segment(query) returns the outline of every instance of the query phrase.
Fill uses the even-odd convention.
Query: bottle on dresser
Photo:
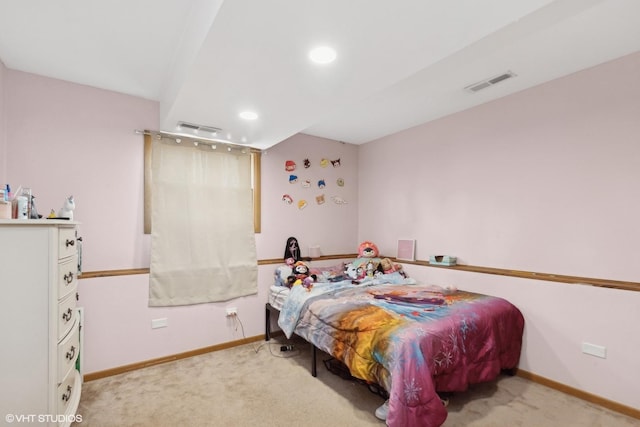
[[[10,189],[8,183],[5,188],[0,189],[0,219],[12,219],[12,210],[10,198]]]

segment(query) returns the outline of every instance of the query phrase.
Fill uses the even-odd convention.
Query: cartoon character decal
[[[341,197],[337,196],[332,196],[332,201],[333,199],[334,203],[340,205],[347,204],[347,201]]]

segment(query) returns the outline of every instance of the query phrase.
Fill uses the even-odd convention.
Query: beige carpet
[[[384,400],[362,384],[343,379],[327,371],[321,361],[329,356],[318,352],[318,375],[315,379],[310,373],[310,350],[307,342],[294,340],[295,351],[280,352],[282,337],[268,343],[258,342],[84,383],[79,411],[83,419],[77,427],[142,426],[285,426],[384,426],[384,422],[375,418],[374,411]],[[487,427],[491,426],[556,427],[623,427],[640,426],[640,421],[599,407],[521,378],[504,376],[493,382],[474,386],[467,392],[451,396],[448,408],[449,415],[444,427]]]

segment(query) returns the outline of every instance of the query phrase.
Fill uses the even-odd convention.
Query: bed
[[[394,272],[355,284],[350,280],[330,281],[317,283],[309,290],[301,286],[295,286],[278,294],[274,291],[267,306],[279,310],[278,324],[286,336],[298,335],[313,345],[344,363],[354,377],[382,386],[389,394],[388,426],[440,426],[448,415],[438,393],[465,391],[470,384],[493,380],[505,369],[515,369],[519,362],[524,324],[523,316],[515,306],[501,298],[431,285],[421,285]],[[315,351],[311,370],[315,375]],[[267,323],[270,311],[268,307]]]

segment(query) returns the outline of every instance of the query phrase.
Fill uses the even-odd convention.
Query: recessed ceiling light
[[[333,62],[336,58],[336,52],[333,48],[326,46],[321,46],[313,49],[309,52],[309,58],[314,62],[320,64],[327,64]]]
[[[254,112],[250,111],[243,111],[245,112],[241,112],[239,115],[242,119],[249,120],[254,120],[258,118],[258,114]]]

